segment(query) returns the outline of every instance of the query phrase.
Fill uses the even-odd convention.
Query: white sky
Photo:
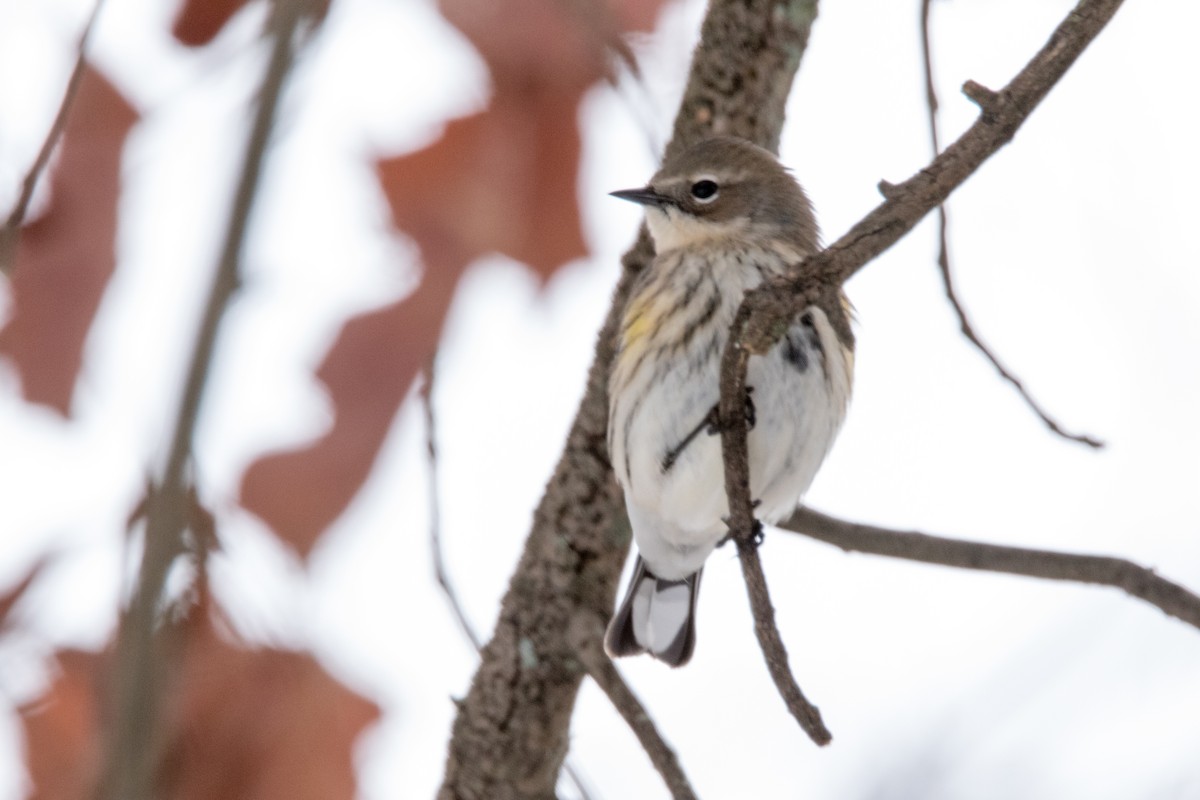
[[[1016,137],[951,199],[951,249],[961,293],[981,334],[1064,424],[1110,442],[1100,454],[1052,437],[959,335],[936,275],[934,227],[929,221],[849,283],[859,314],[856,394],[844,433],[808,497],[813,507],[863,521],[1004,543],[1123,555],[1200,589],[1200,264],[1195,35],[1200,9],[1186,0],[1129,3]],[[697,658],[682,671],[637,658],[619,664],[675,748],[701,796],[713,798],[1200,798],[1200,633],[1114,591],[967,573],[856,555],[776,532],[762,551],[794,669],[836,736],[831,747],[817,751],[789,718],[762,665],[733,552],[718,551],[706,572]],[[240,627],[251,638],[314,649],[333,673],[383,706],[386,716],[359,746],[362,798],[430,797],[439,781],[454,696],[464,694],[475,664],[431,580],[421,413],[403,409],[368,485],[304,569],[232,501],[242,469],[265,449],[311,438],[328,424],[328,404],[310,375],[346,315],[400,297],[420,274],[412,245],[389,230],[384,203],[367,170],[372,152],[397,153],[432,141],[444,119],[480,108],[488,96],[484,66],[426,0],[340,0],[292,85],[246,258],[247,285],[226,321],[198,438],[202,493],[219,512],[225,545],[214,570]],[[191,54],[165,38],[171,10],[151,0],[108,0],[94,46],[98,61],[145,113],[126,150],[119,267],[89,341],[74,421],[20,403],[12,372],[0,366],[0,586],[11,584],[48,547],[64,555],[20,610],[33,632],[0,647],[0,690],[11,702],[28,698],[40,681],[36,659],[53,645],[97,646],[108,634],[119,589],[120,529],[148,465],[161,456],[185,352],[215,256],[262,55],[248,52],[262,9],[243,14],[209,49]],[[690,0],[664,14],[659,35],[638,40],[647,86],[594,90],[579,113],[586,148],[579,189],[592,256],[565,269],[543,290],[521,266],[494,258],[471,270],[450,313],[437,388],[443,533],[449,566],[477,627],[489,628],[576,405],[622,251],[634,237],[638,211],[605,193],[644,183],[671,120],[702,6]],[[811,194],[829,241],[878,203],[877,181],[904,179],[929,159],[917,38],[917,2],[826,0],[791,100],[781,154]],[[53,113],[86,3],[75,0],[0,0],[0,207],[7,207]],[[935,2],[935,55],[947,142],[975,118],[957,87],[968,77],[999,89],[1072,6],[1065,0]],[[574,722],[571,759],[598,798],[668,796],[636,742],[592,685],[585,685]],[[0,721],[0,798],[20,793],[18,725]]]

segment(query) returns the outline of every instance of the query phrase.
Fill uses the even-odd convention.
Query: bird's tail
[[[702,570],[680,580],[663,580],[650,573],[639,554],[625,598],[609,625],[605,638],[605,648],[611,657],[633,655],[645,652],[674,667],[682,666],[691,658],[695,645],[695,609]]]

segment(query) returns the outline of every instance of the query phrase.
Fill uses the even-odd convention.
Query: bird
[[[674,668],[686,664],[695,652],[697,599],[704,562],[727,534],[728,513],[718,414],[720,361],[734,316],[745,293],[772,277],[783,275],[819,249],[819,233],[811,203],[801,186],[771,152],[740,138],[721,136],[702,140],[667,158],[645,187],[611,192],[612,196],[641,205],[656,254],[652,262],[636,276],[620,321],[610,374],[607,443],[614,474],[622,489],[637,554],[628,589],[605,634],[605,649],[613,657],[647,653]],[[845,418],[852,387],[854,360],[853,310],[841,290],[799,311],[778,343],[766,353],[749,358],[746,381],[750,490],[760,522],[778,522],[794,511],[828,453]]]

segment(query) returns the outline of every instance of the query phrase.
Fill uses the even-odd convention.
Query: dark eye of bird
[[[693,184],[691,188],[691,193],[694,198],[701,201],[707,201],[713,199],[716,195],[718,191],[718,186],[716,182],[712,180],[704,179]]]

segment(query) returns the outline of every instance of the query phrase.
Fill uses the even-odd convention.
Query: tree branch
[[[426,444],[429,472],[429,541],[435,578],[462,633],[476,651],[481,649],[482,641],[467,617],[456,590],[450,580],[444,561],[441,540],[440,507],[438,471],[438,454],[436,442],[436,422],[432,396],[435,372],[434,365],[436,359],[431,359],[420,394],[425,416]]]
[[[105,0],[97,0],[81,34],[77,47],[77,58],[55,118],[33,163],[24,177],[19,197],[3,226],[0,226],[0,274],[9,274],[13,267],[21,228],[38,182],[65,130],[70,110],[87,66],[87,45]]]
[[[732,387],[744,385],[749,353],[732,339],[723,354],[719,408],[721,422],[725,485],[730,511],[727,521],[731,537],[736,543],[755,623],[755,631],[770,674],[781,697],[806,734],[818,745],[828,744],[832,738],[816,707],[807,700],[789,668],[787,652],[775,622],[773,608],[757,551],[757,537],[761,529],[754,516],[754,504],[750,495],[747,437],[748,421],[744,412],[744,391]],[[744,303],[735,318],[733,331],[745,325],[750,309]]]
[[[980,117],[961,137],[905,182],[881,187],[886,199],[828,248],[804,260],[789,277],[772,280],[750,293],[744,302],[751,310],[743,325],[733,332],[731,343],[746,347],[753,353],[765,353],[784,333],[790,319],[801,309],[813,303],[821,294],[834,291],[866,264],[896,242],[978,169],[984,161],[1012,139],[1019,127],[1116,12],[1124,0],[1081,0],[1052,34],[1047,43],[1004,89],[996,93],[968,80],[962,90],[981,107]]]
[[[1111,586],[1153,605],[1169,615],[1200,629],[1200,597],[1148,569],[1125,559],[1004,546],[894,530],[840,520],[802,506],[792,516],[777,527],[852,551],[954,567],[1048,579]]]
[[[630,532],[619,488],[613,478],[606,445],[608,407],[607,386],[616,333],[633,278],[650,263],[655,253],[644,230],[623,260],[623,272],[598,341],[585,392],[561,458],[536,511],[530,535],[504,600],[493,636],[481,653],[481,662],[455,719],[439,798],[550,798],[567,746],[570,719],[583,672],[576,650],[567,640],[567,628],[576,611],[585,610],[605,619],[611,613],[621,569],[629,550]],[[816,12],[816,0],[711,0],[670,144],[668,153],[717,133],[734,134],[775,150],[782,129],[784,106]]]
[[[1095,448],[1102,448],[1104,443],[1092,436],[1068,432],[1033,398],[1021,379],[1006,367],[976,333],[956,292],[948,250],[948,217],[945,203],[937,207],[939,245],[937,264],[942,277],[945,294],[959,322],[960,331],[991,364],[1002,378],[1013,386],[1029,408],[1037,415],[1051,432],[1063,438]],[[921,0],[921,42],[928,122],[932,149],[935,157],[940,151],[937,123],[938,100],[933,75],[930,29],[930,11],[932,0]]]
[[[651,718],[604,651],[601,644],[604,632],[603,618],[582,610],[572,620],[569,632],[569,638],[588,673],[602,690],[636,736],[670,791],[674,800],[696,800],[696,795],[682,769],[674,752],[662,737]]]
[[[822,720],[819,710],[807,700],[791,672],[787,653],[774,618],[774,610],[768,592],[767,585],[755,543],[737,540],[739,556],[755,622],[755,631],[770,674],[783,700],[804,731],[816,744],[823,746],[831,742],[832,736]]]
[[[148,800],[156,796],[156,777],[161,758],[161,708],[172,648],[157,625],[158,611],[167,574],[177,557],[187,551],[188,496],[192,482],[186,473],[203,392],[213,356],[220,323],[239,282],[240,256],[282,90],[293,61],[296,35],[303,18],[312,11],[312,0],[279,0],[274,7],[271,28],[272,48],[218,264],[193,348],[162,478],[148,493],[144,548],[138,582],[129,608],[123,615],[118,633],[114,692],[115,732],[106,775],[104,796],[124,800]],[[198,543],[202,559],[205,543]]]
[[[789,276],[773,279],[747,294],[736,314],[722,358],[720,381],[721,442],[725,468],[725,485],[730,513],[727,525],[743,559],[753,551],[758,525],[753,515],[746,437],[747,425],[742,408],[749,355],[765,353],[783,336],[795,314],[823,299],[828,307],[839,303],[836,294],[842,284],[869,261],[900,239],[979,167],[992,154],[1011,139],[1018,128],[1112,16],[1123,0],[1082,0],[1052,34],[1049,41],[1001,92],[993,93],[970,82],[964,89],[981,107],[981,117],[956,142],[935,157],[928,166],[901,184],[880,184],[886,200],[830,247],[803,260]],[[794,679],[775,682],[786,698]],[[756,630],[774,623],[756,613]]]
[[[436,419],[433,403],[433,392],[435,380],[436,356],[430,360],[420,394],[424,411],[426,431],[426,446],[429,470],[429,487],[430,517],[429,540],[435,578],[462,633],[477,653],[483,648],[481,638],[469,620],[445,564],[441,538],[440,509],[438,470],[438,454],[436,434]],[[564,761],[563,771],[574,784],[582,800],[590,800],[590,793],[578,772],[569,761]]]
[[[781,697],[806,734],[818,745],[828,744],[832,738],[816,707],[807,700],[790,670],[786,650],[774,619],[774,613],[757,550],[760,527],[754,516],[754,505],[750,493],[747,437],[748,423],[744,410],[744,390],[736,387],[744,386],[749,355],[732,337],[722,357],[719,410],[721,429],[725,485],[730,511],[727,522],[731,537],[736,543],[755,622],[755,631],[770,674]],[[746,323],[750,310],[744,302],[736,314],[733,331],[740,330]]]

